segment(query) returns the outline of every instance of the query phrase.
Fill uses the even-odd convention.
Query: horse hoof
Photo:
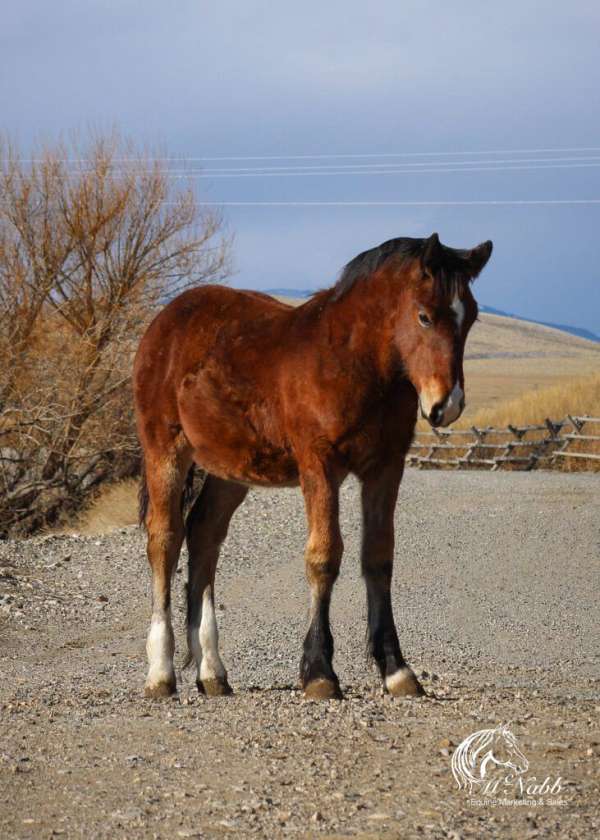
[[[209,697],[228,696],[233,693],[232,689],[228,682],[227,677],[219,679],[215,678],[211,679],[205,679],[197,683],[199,691]]]
[[[176,684],[175,679],[171,681],[161,682],[151,685],[146,685],[144,691],[144,696],[149,699],[162,699],[167,698],[176,693]]]
[[[425,694],[424,690],[411,669],[407,665],[385,678],[385,688],[390,695],[397,697],[423,696]]]
[[[304,695],[305,699],[314,700],[319,700],[342,699],[342,694],[338,682],[325,678],[318,678],[310,681],[304,688]]]

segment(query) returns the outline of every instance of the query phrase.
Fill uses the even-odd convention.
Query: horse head
[[[492,251],[492,241],[487,241],[470,250],[461,250],[443,246],[435,232],[429,239],[424,240],[420,258],[415,259],[402,290],[396,333],[396,344],[405,370],[418,395],[422,415],[435,427],[448,425],[459,417],[465,405],[463,363],[464,348],[468,333],[477,317],[478,309],[470,285],[487,263]]]

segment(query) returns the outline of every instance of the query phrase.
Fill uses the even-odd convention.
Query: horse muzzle
[[[440,398],[438,391],[425,388],[419,393],[419,399],[422,416],[429,422],[432,427],[443,427],[447,426],[456,420],[461,414],[464,408],[465,404],[464,392],[458,382],[456,382],[451,392],[444,397]]]

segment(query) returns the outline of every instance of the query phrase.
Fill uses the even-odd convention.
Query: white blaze
[[[464,319],[465,311],[464,303],[458,295],[458,292],[456,292],[453,299],[451,306],[456,318],[457,325],[460,331]]]

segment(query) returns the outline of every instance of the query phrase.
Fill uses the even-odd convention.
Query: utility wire
[[[329,207],[346,206],[353,207],[394,206],[404,206],[408,207],[419,206],[529,206],[548,205],[552,206],[569,205],[600,205],[600,198],[590,199],[549,199],[501,200],[478,200],[386,201],[235,201],[210,202],[202,201],[201,206],[228,207],[257,207],[261,206],[270,207],[313,207],[322,206]],[[163,206],[177,206],[177,202],[163,202]]]
[[[269,171],[257,172],[207,173],[169,174],[171,178],[180,180],[191,179],[209,180],[214,179],[284,177],[353,176],[408,175],[456,173],[483,172],[528,171],[556,169],[575,169],[600,167],[600,162],[587,162],[583,163],[555,164],[544,165],[488,166],[481,167],[477,166],[467,169],[454,167],[442,169],[438,168],[430,168],[417,170],[404,168],[368,170],[355,170],[345,171],[337,169],[326,171],[322,169],[316,170],[290,171],[273,172]]]
[[[393,162],[380,163],[376,164],[370,163],[361,164],[357,163],[349,164],[318,164],[295,166],[223,167],[209,167],[178,169],[168,168],[168,172],[173,174],[218,173],[268,172],[295,171],[304,172],[309,170],[324,171],[329,169],[344,170],[380,169],[394,167],[409,167],[417,172],[419,167],[443,167],[456,166],[464,167],[488,165],[517,164],[531,164],[600,161],[600,156],[584,155],[586,156],[550,158],[523,158],[464,161],[432,161],[394,164]]]
[[[557,169],[583,169],[600,167],[600,157],[588,157],[581,162],[561,163],[547,162],[541,159],[524,162],[516,165],[494,165],[494,161],[485,161],[491,165],[479,166],[476,161],[436,164],[434,168],[425,164],[422,168],[407,168],[404,164],[364,165],[343,167],[289,167],[226,169],[222,170],[214,169],[166,171],[165,176],[175,180],[201,180],[243,178],[308,177],[403,175],[485,172],[526,171]],[[76,177],[94,173],[94,169],[83,169],[69,168],[66,174]],[[121,175],[121,170],[112,170],[113,175]],[[144,177],[146,173],[140,172],[137,177]]]
[[[301,154],[281,155],[211,156],[176,156],[160,157],[152,156],[143,158],[146,160],[167,162],[172,161],[239,161],[262,160],[325,160],[330,159],[387,158],[431,157],[472,156],[504,154],[537,154],[587,152],[600,152],[600,147],[528,148],[472,151],[410,152],[378,153]],[[43,159],[35,158],[27,159],[23,158],[18,161],[24,163],[41,163]],[[114,162],[134,162],[140,158],[116,158]],[[65,159],[61,162],[74,163],[86,163],[85,159]]]
[[[585,155],[574,157],[542,158],[515,158],[483,160],[453,161],[435,161],[404,163],[395,164],[389,161],[385,163],[319,164],[277,166],[235,167],[168,168],[167,173],[174,175],[184,175],[213,173],[230,173],[279,172],[296,171],[301,173],[310,171],[323,172],[338,170],[371,170],[397,168],[402,167],[410,171],[426,167],[467,167],[491,165],[495,167],[507,164],[545,164],[571,162],[580,163],[600,161],[600,156]],[[80,174],[94,171],[93,167],[88,169],[70,166],[70,171]],[[113,167],[112,172],[122,171]]]

